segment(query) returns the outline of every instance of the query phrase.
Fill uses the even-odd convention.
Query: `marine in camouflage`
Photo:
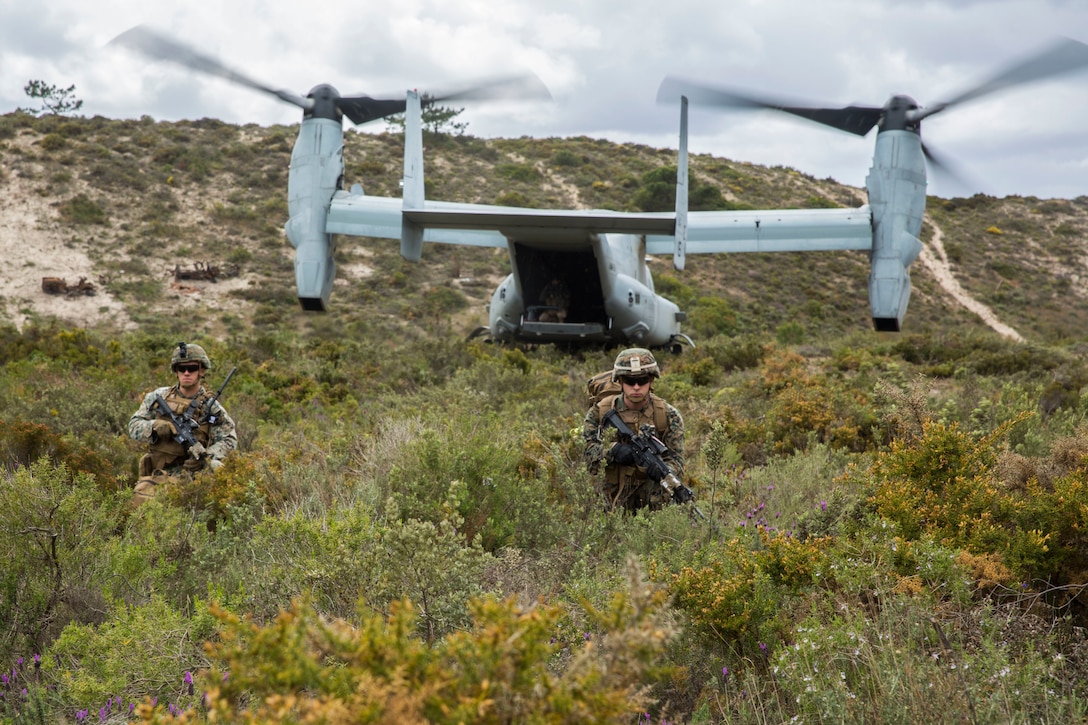
[[[174,412],[183,413],[189,408],[192,399],[181,395],[178,385],[156,388],[146,395],[137,411],[130,418],[128,430],[131,439],[149,444],[150,466],[152,471],[160,470],[170,476],[181,475],[187,455],[178,444],[170,445],[173,441],[159,441],[153,433],[153,424],[160,416],[153,410],[156,396],[161,395]],[[214,419],[214,423],[205,421],[196,429],[196,438],[205,446],[207,465],[214,470],[219,467],[226,456],[237,448],[237,436],[235,422],[219,402],[214,400],[208,411],[204,410],[206,403],[198,404],[197,422]],[[202,385],[197,397],[207,400],[212,396]],[[147,475],[142,469],[140,475]]]
[[[591,474],[602,477],[599,487],[608,509],[621,508],[632,512],[645,507],[656,509],[668,502],[668,495],[660,484],[648,478],[644,469],[634,466],[617,464],[609,459],[609,453],[620,437],[612,426],[602,427],[601,422],[608,409],[615,409],[625,423],[635,432],[641,431],[644,425],[652,425],[656,436],[668,449],[661,457],[680,479],[684,475],[684,426],[682,417],[678,410],[661,398],[650,393],[647,404],[638,410],[627,408],[622,394],[606,397],[589,409],[583,421],[584,461]]]
[[[213,366],[203,346],[179,342],[172,352],[170,368],[178,377],[178,383],[153,390],[145,396],[139,408],[130,418],[127,431],[132,439],[148,443],[148,451],[139,461],[139,477],[134,487],[132,503],[137,506],[154,497],[158,489],[165,484],[191,480],[194,473],[205,468],[215,470],[221,466],[225,457],[237,448],[237,435],[234,421],[217,399],[217,395],[206,390],[202,382],[205,372]],[[191,446],[180,442],[167,432],[177,433],[169,417],[155,405],[159,398],[177,416],[187,416],[193,423]],[[194,396],[189,397],[182,392],[180,367],[189,367],[191,363],[199,364],[199,378],[184,389]],[[194,374],[190,368],[185,374]]]

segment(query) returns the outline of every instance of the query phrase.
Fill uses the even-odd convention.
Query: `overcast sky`
[[[485,137],[561,137],[581,135],[675,149],[677,145],[678,108],[656,104],[657,87],[668,74],[827,106],[880,105],[893,93],[908,93],[924,106],[948,99],[1064,35],[1088,43],[1088,3],[1084,0],[573,0],[403,0],[325,3],[290,0],[232,0],[228,2],[117,0],[0,0],[0,114],[32,104],[22,89],[33,78],[63,88],[75,84],[82,115],[165,120],[216,118],[232,123],[291,124],[300,120],[300,110],[279,100],[160,62],[149,62],[106,43],[131,26],[147,23],[267,85],[303,94],[318,83],[332,83],[342,94],[397,95],[407,88],[440,89],[512,71],[534,71],[552,91],[552,103],[465,107],[468,134]],[[967,186],[931,173],[929,193],[944,197],[984,194],[1071,198],[1088,194],[1088,74],[1085,70],[955,107],[923,123],[926,143],[954,164]],[[731,111],[691,108],[689,151],[766,165],[783,165],[860,188],[871,161],[875,131],[863,139],[768,111]]]

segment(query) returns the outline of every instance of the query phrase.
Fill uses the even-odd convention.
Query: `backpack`
[[[593,375],[587,380],[586,387],[588,402],[591,407],[596,405],[599,401],[606,397],[619,394],[623,391],[621,385],[618,381],[613,380],[613,370],[611,369]]]

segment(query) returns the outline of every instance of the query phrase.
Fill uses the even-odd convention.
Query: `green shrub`
[[[541,177],[539,172],[532,164],[517,163],[497,164],[494,171],[502,177],[516,181],[531,183],[538,183]]]
[[[363,611],[356,623],[324,619],[304,600],[266,626],[257,626],[221,611],[224,633],[213,649],[217,665],[201,681],[208,688],[208,715],[218,722],[266,721],[287,716],[300,721],[346,716],[357,722],[506,723],[586,722],[623,723],[648,711],[651,701],[641,684],[669,673],[656,662],[673,633],[664,616],[665,596],[642,583],[635,571],[629,589],[618,592],[604,608],[582,607],[601,633],[559,658],[553,635],[565,611],[554,605],[519,606],[512,600],[479,599],[472,603],[472,626],[431,645],[416,638],[411,603],[396,602],[385,617]],[[147,705],[139,712],[146,721],[157,716]]]
[[[653,561],[648,565],[651,580],[665,583],[677,607],[684,611],[695,628],[712,641],[716,641],[739,657],[757,656],[781,637],[788,619],[789,604],[815,584],[826,565],[825,549],[827,542],[816,540],[803,542],[781,533],[772,534],[763,528],[752,534],[754,546],[742,537],[707,545],[698,551],[688,565],[677,568],[664,567]]]
[[[107,496],[97,490],[94,480],[86,474],[72,474],[64,464],[55,465],[44,459],[12,472],[0,472],[0,546],[5,553],[5,561],[0,573],[0,623],[7,646],[18,652],[41,653],[69,622],[93,622],[100,616],[104,602],[101,589],[108,577],[109,559],[104,552],[120,518],[123,499],[116,494]]]
[[[720,297],[702,297],[697,300],[694,306],[690,309],[688,323],[693,333],[698,336],[708,338],[717,335],[734,335],[737,330],[737,318],[736,314],[727,300]]]
[[[913,540],[925,537],[981,555],[994,554],[1022,579],[1049,578],[1061,573],[1079,579],[1083,572],[1084,543],[1078,532],[1085,524],[1083,509],[1088,500],[1088,486],[1080,473],[1055,481],[1053,492],[1030,480],[1022,492],[1002,486],[996,474],[996,445],[1016,421],[987,436],[975,439],[953,424],[926,423],[921,438],[911,442],[893,442],[890,450],[877,456],[870,474],[873,487],[872,501],[878,513],[896,524],[905,539]]]
[[[62,217],[67,223],[85,225],[89,224],[102,225],[107,224],[107,214],[100,204],[90,198],[86,194],[80,193],[68,200],[59,204],[59,210]]]
[[[70,624],[50,648],[42,664],[46,671],[55,671],[58,696],[71,708],[97,711],[102,703],[115,698],[124,703],[136,702],[150,696],[185,710],[198,704],[201,694],[184,690],[186,676],[208,668],[208,662],[203,651],[204,642],[213,637],[218,625],[205,606],[198,602],[193,616],[187,616],[175,610],[158,596],[153,596],[147,603],[139,606],[111,606],[107,620],[97,625]]]
[[[522,192],[511,191],[501,193],[495,200],[495,204],[500,206],[521,207],[531,208],[537,206],[531,199]]]
[[[551,163],[556,166],[576,167],[582,165],[582,159],[572,152],[566,149],[560,149],[554,153],[551,159]]]

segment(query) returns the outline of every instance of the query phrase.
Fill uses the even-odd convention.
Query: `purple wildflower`
[[[821,511],[826,511],[827,509],[827,503],[825,500],[821,500],[819,506]]]
[[[728,668],[724,666],[723,666],[722,670],[723,680],[728,678],[729,672]]]

